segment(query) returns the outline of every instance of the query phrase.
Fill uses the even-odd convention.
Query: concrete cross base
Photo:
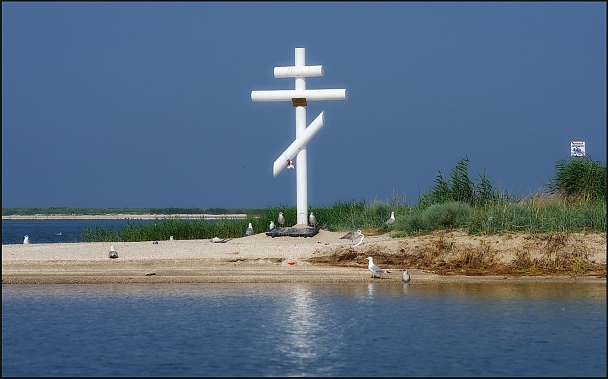
[[[275,228],[268,232],[266,232],[266,236],[277,237],[281,236],[302,237],[313,237],[319,232],[320,228],[316,228],[310,227],[303,225],[298,224],[293,227],[281,227]]]

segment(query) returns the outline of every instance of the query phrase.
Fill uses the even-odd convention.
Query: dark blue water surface
[[[606,284],[499,283],[494,284],[420,283],[407,284],[385,283],[355,284],[222,284],[2,285],[2,376],[566,376],[604,376],[606,372]]]
[[[83,237],[82,232],[87,228],[93,229],[97,227],[102,227],[107,230],[121,230],[129,223],[137,225],[154,222],[154,220],[128,219],[27,219],[23,220],[7,219],[2,219],[2,244],[19,244],[23,243],[24,236],[28,235],[30,243],[52,243],[83,242]]]

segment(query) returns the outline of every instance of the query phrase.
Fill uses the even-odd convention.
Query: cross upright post
[[[274,67],[274,78],[295,78],[295,90],[261,91],[251,91],[251,98],[253,102],[276,101],[291,101],[296,110],[296,139],[282,154],[274,163],[273,172],[275,177],[284,167],[291,167],[291,160],[297,155],[296,163],[297,215],[297,225],[308,226],[307,207],[308,203],[307,196],[307,158],[306,145],[323,126],[324,122],[324,111],[307,127],[306,110],[307,100],[346,100],[346,89],[307,90],[305,77],[323,76],[323,66],[305,66],[305,48],[295,48],[295,65],[287,67]]]

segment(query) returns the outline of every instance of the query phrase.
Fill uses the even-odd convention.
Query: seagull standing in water
[[[395,220],[394,211],[392,211],[391,214],[390,218],[386,221],[386,224],[391,225],[395,223]]]
[[[312,211],[311,212],[309,216],[309,224],[314,227],[316,227],[317,223],[316,217],[314,215]]]
[[[402,275],[402,279],[403,283],[409,283],[411,279],[410,274],[409,276],[408,270],[405,270]]]
[[[27,235],[24,236],[23,244],[28,244],[30,243],[29,238],[29,236]]]
[[[376,273],[380,279],[381,278],[381,274],[384,273],[390,273],[390,271],[383,269],[382,269],[374,264],[373,259],[371,256],[366,258],[369,260],[368,267],[369,270],[372,274],[372,278],[376,277]]]
[[[248,228],[246,230],[246,235],[249,236],[253,235],[254,231],[253,230],[252,223],[249,223]]]
[[[278,222],[281,228],[282,227],[283,227],[285,223],[285,217],[284,217],[282,212],[279,212],[278,218]]]

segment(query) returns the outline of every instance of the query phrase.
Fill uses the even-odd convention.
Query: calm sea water
[[[122,230],[127,224],[127,222],[137,225],[154,222],[154,220],[122,219],[93,219],[89,220],[83,219],[28,219],[24,220],[2,219],[2,244],[22,244],[25,235],[29,236],[30,243],[52,243],[83,242],[82,232],[87,228],[102,227],[107,230]]]
[[[409,284],[383,283],[357,284],[244,284],[2,285],[2,376],[566,376],[604,376],[606,372],[606,284],[470,284],[424,284],[414,282]]]

